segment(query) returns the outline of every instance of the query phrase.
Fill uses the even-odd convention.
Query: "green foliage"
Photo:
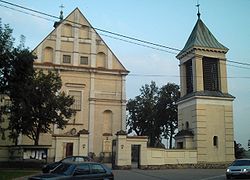
[[[23,86],[17,86],[14,88],[20,92],[14,95],[16,97],[11,99],[13,105],[11,108],[10,122],[10,126],[12,131],[12,137],[14,137],[21,132],[23,134],[34,140],[34,144],[38,146],[39,138],[39,134],[49,132],[52,124],[56,124],[58,128],[63,129],[67,123],[67,119],[71,117],[74,112],[70,107],[74,103],[73,97],[67,96],[64,92],[60,92],[61,86],[62,86],[61,79],[58,73],[52,72],[50,71],[46,74],[41,71],[34,72],[33,79]]]
[[[149,136],[149,145],[152,147],[158,146],[159,142],[160,142],[162,137],[166,138],[170,138],[172,144],[172,139],[174,134],[177,127],[177,107],[176,102],[180,96],[179,90],[179,86],[174,84],[169,83],[160,89],[156,86],[155,82],[152,81],[150,85],[147,84],[140,89],[141,94],[137,96],[133,99],[130,99],[127,104],[127,108],[128,114],[127,121],[128,133],[134,132],[138,135],[143,136]]]
[[[12,52],[14,48],[13,47],[14,39],[12,36],[12,29],[7,24],[3,25],[2,24],[1,17],[0,19],[0,96],[0,100],[1,104],[4,96],[2,95],[7,93],[7,77],[9,73],[10,68],[10,63],[9,59],[13,60],[13,56]],[[6,107],[2,104],[0,108],[0,133],[2,136],[2,138],[4,138],[6,129],[2,124],[3,122],[3,117],[6,111]]]
[[[3,26],[0,23],[0,54],[1,52],[0,61],[0,94],[3,94],[9,97],[11,101],[9,116],[9,126],[8,128],[11,132],[9,137],[13,139],[16,145],[17,143],[17,139],[20,133],[27,136],[33,140],[35,145],[38,145],[40,133],[45,133],[49,132],[52,124],[56,124],[58,128],[64,128],[67,122],[74,112],[70,107],[74,103],[73,97],[67,96],[64,92],[60,92],[62,84],[61,79],[58,73],[50,71],[46,73],[42,71],[35,71],[33,68],[33,62],[35,57],[32,54],[28,49],[24,48],[25,36],[21,37],[20,45],[16,48],[13,47],[12,29],[10,29],[8,25]],[[1,107],[0,115],[2,115],[5,108]],[[0,124],[0,130],[3,130]]]
[[[180,96],[179,86],[173,83],[168,83],[167,85],[163,86],[159,92],[159,98],[156,106],[157,116],[157,121],[158,121],[161,128],[162,136],[170,140],[169,145],[170,150],[172,147],[172,140],[175,133],[175,131],[178,127],[178,111],[177,113],[178,108],[176,103]]]
[[[239,142],[238,144],[235,140],[234,142],[234,148],[235,158],[238,159],[244,158],[245,154],[244,155],[245,151],[245,150]]]

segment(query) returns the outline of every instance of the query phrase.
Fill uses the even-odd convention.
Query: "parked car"
[[[227,179],[231,179],[233,177],[249,177],[250,179],[250,159],[238,159],[236,160],[227,168],[226,173],[226,177]]]
[[[42,171],[44,173],[48,173],[60,164],[60,163],[65,162],[86,162],[93,161],[90,157],[86,156],[71,156],[67,157],[59,161],[52,163],[47,164],[43,166]]]
[[[49,173],[45,173],[38,175],[33,176],[28,178],[30,180],[43,180],[47,179],[51,180],[66,179],[82,179],[109,180],[114,180],[114,176],[112,172],[108,167],[103,164],[95,162],[63,162],[60,164],[53,170]]]

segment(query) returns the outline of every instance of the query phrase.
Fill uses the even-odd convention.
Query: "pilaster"
[[[228,93],[227,80],[227,76],[226,63],[225,59],[219,59],[219,83],[220,89],[222,93]]]
[[[74,32],[74,42],[73,49],[74,47],[73,56],[73,65],[76,66],[79,64],[79,33],[80,25],[76,24],[79,23],[79,13],[77,10],[74,14],[74,21],[78,23],[74,24],[73,29],[74,29],[73,34]]]
[[[97,51],[96,42],[96,34],[94,30],[94,29],[91,28],[90,30],[91,32],[91,53],[90,57],[91,61],[91,64],[90,64],[92,68],[95,68],[96,66],[96,56],[97,52],[95,51]]]
[[[193,75],[193,86],[194,92],[201,91],[205,90],[204,89],[203,82],[203,71],[202,62],[202,58],[203,57],[197,56],[193,59],[192,59]]]
[[[56,29],[56,43],[55,52],[55,56],[54,63],[56,64],[60,64],[61,62],[61,33],[62,25],[64,24],[60,24]]]
[[[125,131],[126,129],[126,77],[124,74],[122,77],[122,91],[121,89],[122,94],[121,99],[122,97],[121,102],[121,107],[122,105],[121,109],[122,107],[121,120],[122,120],[121,123],[122,121],[121,125],[121,129]]]
[[[94,142],[94,128],[95,112],[95,100],[94,102],[95,94],[95,85],[94,87],[95,81],[95,74],[92,72],[90,76],[90,93],[89,110],[89,123],[88,121],[89,128],[88,126],[89,130],[89,152],[93,152]]]
[[[186,69],[184,64],[180,64],[179,66],[180,70],[180,86],[181,96],[182,98],[185,94],[186,96],[186,88],[187,90],[186,83]]]

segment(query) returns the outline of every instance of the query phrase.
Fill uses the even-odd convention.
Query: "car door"
[[[90,168],[89,164],[79,164],[74,171],[73,175],[71,179],[75,179],[73,180],[80,179],[91,179],[90,176]]]

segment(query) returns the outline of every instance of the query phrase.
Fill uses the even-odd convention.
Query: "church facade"
[[[20,135],[18,143],[23,149],[23,158],[28,159],[31,157],[37,159],[48,158],[48,161],[59,160],[67,156],[74,155],[87,155],[91,153],[99,157],[103,153],[108,156],[111,152],[112,139],[117,131],[126,129],[126,93],[125,88],[126,75],[129,73],[87,20],[77,7],[64,20],[61,13],[61,20],[54,25],[55,28],[33,51],[37,58],[34,64],[35,69],[50,70],[58,72],[62,80],[62,89],[65,93],[74,97],[75,101],[72,107],[76,112],[71,119],[69,119],[66,128],[62,130],[52,125],[50,133],[42,134],[40,138],[38,147],[33,147],[33,141],[26,137]]]

